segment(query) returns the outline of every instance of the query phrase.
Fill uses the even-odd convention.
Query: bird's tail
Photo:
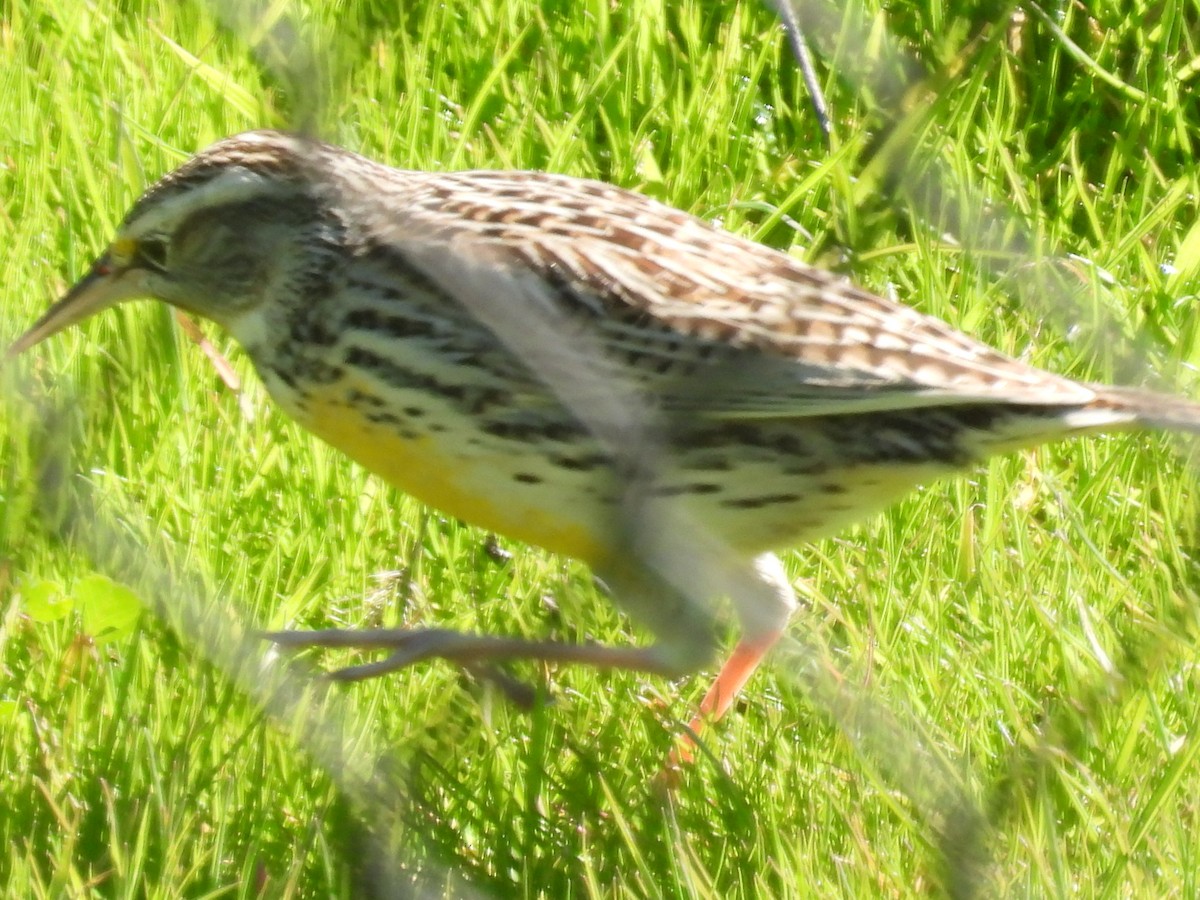
[[[1076,405],[1011,405],[1006,408],[1009,416],[993,428],[965,431],[962,438],[969,454],[981,460],[991,455],[1035,447],[1044,443],[1091,434],[1146,429],[1200,433],[1200,403],[1176,396],[1142,389],[1085,384],[1094,393],[1092,398]]]
[[[1196,433],[1200,433],[1200,403],[1183,397],[1136,388],[1089,385],[1096,393],[1096,399],[1066,417],[1069,424],[1082,430],[1113,430],[1123,428],[1141,428]]]

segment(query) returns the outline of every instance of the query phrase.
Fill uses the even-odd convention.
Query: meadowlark
[[[366,677],[434,655],[470,665],[522,657],[574,661],[674,675],[703,667],[715,649],[711,604],[693,602],[697,591],[730,595],[742,636],[701,705],[695,723],[720,716],[785,628],[797,600],[774,550],[827,535],[884,507],[922,482],[968,468],[991,455],[1083,433],[1128,428],[1200,429],[1200,404],[1148,392],[1075,382],[1017,362],[925,315],[645,197],[604,183],[533,172],[477,171],[438,173],[398,170],[315,140],[262,130],[225,139],[204,151],[145,191],[89,272],[8,350],[14,356],[70,325],[126,299],[155,298],[223,325],[245,349],[274,400],[293,419],[388,482],[455,517],[587,563],[622,607],[647,623],[659,640],[650,647],[578,646],[435,630],[291,632],[272,636],[290,645],[339,645],[391,650],[389,658],[342,671],[345,678]],[[698,565],[666,564],[647,545],[682,553],[695,543]]]

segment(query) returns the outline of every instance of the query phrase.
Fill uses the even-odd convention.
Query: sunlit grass
[[[403,167],[534,167],[612,180],[841,270],[1035,363],[1084,379],[1161,377],[1187,391],[1197,354],[1195,106],[1187,66],[1195,57],[1196,11],[1181,4],[1101,3],[1050,13],[1074,43],[1068,46],[1032,11],[997,21],[990,5],[934,4],[879,20],[923,66],[909,73],[924,149],[962,189],[945,203],[994,202],[1035,257],[994,263],[907,206],[899,186],[861,176],[897,111],[822,66],[839,144],[826,150],[786,44],[768,13],[753,4],[576,3],[378,4],[315,5],[301,18],[331,55],[329,105],[318,119],[325,138]],[[511,562],[485,553],[483,536],[385,488],[274,413],[235,347],[211,331],[247,381],[250,417],[162,310],[145,305],[115,311],[51,341],[0,375],[0,745],[0,879],[14,896],[244,896],[361,896],[372,880],[363,812],[278,722],[268,721],[193,642],[148,613],[131,636],[93,646],[77,613],[49,623],[28,616],[21,588],[50,581],[65,590],[115,565],[63,536],[37,487],[47,461],[68,454],[67,494],[90,488],[101,527],[120,531],[187,587],[257,627],[398,623],[609,642],[644,640],[596,591],[585,568],[500,539]],[[923,727],[966,775],[991,823],[992,891],[1005,895],[1196,895],[1195,523],[1190,470],[1163,437],[1117,435],[999,461],[958,481],[930,486],[885,515],[786,559],[847,679]],[[936,826],[813,705],[783,666],[759,676],[738,711],[707,736],[709,750],[667,805],[649,784],[703,685],[568,667],[548,673],[556,703],[527,713],[441,664],[341,690],[353,719],[342,738],[399,770],[397,796],[376,799],[402,812],[395,856],[458,895],[468,883],[500,896],[910,896],[928,893],[943,875]],[[12,0],[0,21],[0,344],[17,335],[90,262],[143,186],[213,139],[251,127],[285,124],[295,99],[202,4]],[[1057,298],[1021,294],[1023,264],[1069,252],[1089,302],[1066,312]],[[837,40],[810,34],[825,61]],[[517,666],[518,675],[542,684],[538,667]]]

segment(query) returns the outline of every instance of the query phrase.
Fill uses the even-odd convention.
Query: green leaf
[[[20,587],[20,593],[25,611],[35,622],[46,623],[56,621],[68,615],[74,607],[74,599],[64,594],[61,585],[55,582],[40,580]]]
[[[76,583],[74,594],[82,614],[84,631],[98,643],[114,640],[132,633],[142,610],[142,602],[132,590],[115,582],[103,575],[93,574]]]

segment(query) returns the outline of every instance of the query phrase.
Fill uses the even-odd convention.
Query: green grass
[[[914,773],[838,728],[781,655],[719,728],[669,804],[649,784],[703,685],[575,668],[516,670],[553,690],[557,703],[525,713],[441,663],[259,711],[271,675],[252,669],[262,648],[238,638],[243,628],[396,622],[569,639],[644,641],[596,592],[583,567],[516,544],[507,564],[484,552],[484,535],[398,496],[276,415],[230,342],[210,331],[248,381],[243,407],[162,309],[134,304],[61,335],[0,375],[0,844],[0,882],[15,896],[221,897],[263,896],[363,896],[369,885],[422,872],[434,895],[711,897],[925,895],[947,887],[940,802]],[[1199,250],[1195,5],[1136,1],[1023,8],[981,3],[870,4],[858,34],[838,19],[809,31],[835,118],[834,150],[826,149],[785,41],[768,13],[754,4],[500,0],[482,4],[344,2],[302,9],[300,35],[328,65],[305,89],[327,99],[315,118],[325,138],[408,168],[530,167],[606,179],[645,192],[898,296],[1020,357],[1079,378],[1160,381],[1194,394]],[[1167,438],[1133,434],[1046,448],[923,490],[885,515],[786,559],[811,609],[796,634],[828,648],[858,698],[870,697],[952,766],[990,823],[982,891],[999,895],[1196,896],[1198,568],[1192,470]],[[10,0],[0,18],[0,343],[15,337],[91,261],[144,185],[214,139],[250,127],[285,124],[307,104],[200,4]],[[99,572],[129,583],[163,613],[116,637],[93,633],[81,597]],[[53,584],[65,616],[34,615]],[[1067,257],[1066,281],[1028,277]],[[936,200],[921,188],[930,164],[942,189]]]

